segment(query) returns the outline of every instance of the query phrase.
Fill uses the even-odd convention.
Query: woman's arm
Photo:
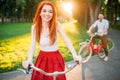
[[[36,45],[36,41],[35,32],[34,28],[35,30],[35,25],[32,25],[31,32],[31,37],[30,46],[28,54],[28,61],[32,62],[33,55],[35,51]]]
[[[78,60],[78,55],[77,57],[76,52],[73,46],[66,36],[64,32],[61,27],[60,23],[58,21],[57,23],[57,30],[65,43],[67,47],[70,51],[71,52],[74,59],[74,60]]]
[[[28,54],[28,59],[27,60],[22,62],[22,66],[25,68],[27,68],[29,64],[32,64],[33,59],[33,55],[35,51],[36,45],[35,30],[34,32],[35,26],[36,25],[32,25],[31,30],[31,39],[30,46]]]

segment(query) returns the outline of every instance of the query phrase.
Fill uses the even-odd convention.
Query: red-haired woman
[[[32,63],[32,59],[35,49],[36,44],[36,40],[38,42],[40,46],[40,50],[39,54],[35,63],[35,66],[42,69],[43,70],[47,72],[62,71],[64,71],[65,68],[64,61],[58,49],[58,38],[57,31],[60,34],[64,41],[67,47],[68,47],[72,54],[74,60],[78,60],[78,58],[74,49],[72,45],[67,38],[65,34],[61,28],[61,26],[59,22],[57,20],[57,15],[56,10],[54,6],[51,2],[46,1],[42,1],[38,6],[34,19],[33,24],[31,30],[31,36],[32,34],[31,40],[30,51],[29,49],[28,59],[25,61],[23,61],[23,66],[26,67],[30,64]],[[31,75],[31,80],[53,80],[53,77],[46,76],[34,70],[33,73],[32,77]],[[66,80],[66,79],[65,75],[59,75],[57,78],[57,80]],[[40,76],[35,76],[38,75]]]

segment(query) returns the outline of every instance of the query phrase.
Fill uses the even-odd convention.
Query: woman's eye
[[[49,13],[54,13],[51,11],[49,11]]]
[[[43,10],[43,12],[46,12],[46,10]]]

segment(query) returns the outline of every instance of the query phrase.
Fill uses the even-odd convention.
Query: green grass
[[[14,38],[19,36],[22,35],[26,34],[30,32],[30,29],[31,23],[7,23],[5,24],[0,24],[0,40],[4,40]]]
[[[31,23],[10,23],[8,24],[0,24],[0,72],[4,72],[14,70],[20,66],[20,62],[24,59],[25,59],[27,55],[26,54],[28,50],[27,48],[29,48],[30,35],[29,31],[30,33],[30,29]]]

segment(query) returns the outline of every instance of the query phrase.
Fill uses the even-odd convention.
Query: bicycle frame
[[[101,51],[102,45],[102,41],[101,43],[100,39],[97,45],[97,49],[96,47],[95,49],[92,41],[92,39],[91,39],[88,45],[89,46],[92,48],[92,53],[95,54],[99,53]],[[92,38],[93,38],[93,37],[92,36]]]

